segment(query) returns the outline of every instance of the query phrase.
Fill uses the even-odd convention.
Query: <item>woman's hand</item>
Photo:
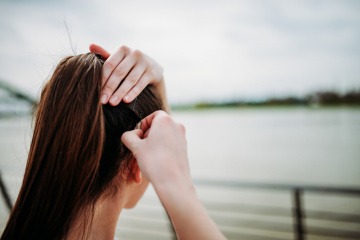
[[[133,50],[126,46],[120,46],[112,55],[103,48],[92,43],[89,48],[91,52],[99,54],[106,60],[103,67],[102,76],[102,84],[101,103],[105,104],[109,102],[111,105],[116,106],[122,101],[129,103],[135,99],[147,85],[151,84],[152,85],[160,88],[160,91],[165,91],[163,80],[163,70],[161,66],[152,59],[140,51],[138,50]],[[159,92],[160,95],[166,104],[166,97],[165,93]]]
[[[156,111],[141,121],[141,127],[138,129],[124,133],[121,140],[132,152],[137,161],[142,172],[146,178],[150,180],[156,189],[166,187],[174,188],[174,186],[180,184],[192,185],[192,180],[191,180],[187,154],[187,145],[184,126],[174,121],[169,115],[162,111]]]
[[[123,134],[121,140],[132,152],[137,161],[142,173],[153,185],[163,205],[166,209],[171,219],[178,237],[178,239],[199,239],[220,240],[225,239],[224,237],[207,213],[197,196],[190,174],[188,162],[185,132],[184,126],[176,122],[168,115],[162,111],[158,111],[141,120],[141,128]]]

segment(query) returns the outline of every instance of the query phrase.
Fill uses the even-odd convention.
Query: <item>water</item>
[[[177,112],[173,114],[175,118],[186,126],[187,132],[189,156],[193,177],[200,178],[209,178],[269,182],[347,186],[360,186],[360,108],[247,108],[243,109],[208,110],[193,112]]]
[[[223,109],[195,111],[179,111],[173,113],[174,118],[185,125],[187,132],[189,159],[193,178],[208,178],[306,184],[318,184],[348,186],[360,186],[360,108],[245,108],[243,109]],[[3,172],[18,172],[18,168],[24,167],[31,138],[32,129],[30,116],[23,116],[18,118],[0,119],[0,167]]]
[[[185,125],[187,133],[189,160],[193,178],[293,184],[304,184],[330,186],[356,187],[360,189],[360,108],[300,108],[257,108],[221,109],[194,111],[173,111],[174,118]],[[31,138],[31,116],[25,116],[16,118],[0,119],[0,170],[14,200],[21,182]],[[259,192],[245,189],[236,191],[218,190],[203,188],[198,190],[200,197],[206,201],[210,199],[222,202],[235,202],[263,204],[269,204],[291,208],[291,198],[289,193],[283,193]],[[320,196],[316,195],[306,195],[306,206],[315,209],[336,211],[360,214],[360,201],[356,198],[345,198],[341,196]],[[137,210],[125,211],[120,219],[120,226],[130,225],[135,229],[139,229],[138,225],[127,222],[133,214],[142,214],[144,205],[151,205],[155,194],[151,187],[145,195]],[[0,225],[3,226],[7,217],[7,212],[1,199],[0,201]],[[157,207],[162,208],[158,203]]]

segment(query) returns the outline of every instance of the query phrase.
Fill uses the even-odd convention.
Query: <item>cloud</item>
[[[152,1],[82,1],[44,1],[0,2],[0,7],[3,13],[0,17],[0,50],[3,57],[8,59],[0,64],[1,77],[7,79],[36,95],[41,85],[60,58],[72,52],[63,21],[68,24],[73,41],[79,53],[86,52],[89,43],[94,42],[101,44],[110,50],[114,50],[119,44],[126,44],[134,48],[138,48],[150,55],[164,66],[169,95],[171,102],[184,102],[197,100],[257,97],[280,94],[285,95],[289,93],[300,94],[319,88],[330,88],[341,89],[359,87],[360,65],[360,4],[356,1],[237,1],[233,0],[219,1],[185,1],[177,2],[156,0]]]

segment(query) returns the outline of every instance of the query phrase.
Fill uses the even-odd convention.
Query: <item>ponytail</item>
[[[79,57],[68,57],[62,60],[56,69],[52,77],[43,90],[38,108],[35,127],[22,186],[17,200],[1,239],[63,239],[79,212],[85,207],[90,207],[94,202],[92,187],[97,178],[104,141],[104,132],[102,108],[100,101],[101,81],[101,61],[93,54],[86,54]],[[14,228],[21,225],[21,230]]]

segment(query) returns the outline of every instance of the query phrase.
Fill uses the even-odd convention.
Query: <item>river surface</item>
[[[174,117],[185,125],[187,130],[189,156],[193,177],[270,182],[351,186],[360,186],[360,108],[245,108],[239,109],[209,110],[189,112],[175,112]]]
[[[190,111],[174,111],[173,115],[175,119],[185,125],[187,134],[189,159],[192,174],[193,178],[205,178],[227,180],[283,183],[298,184],[312,184],[360,187],[360,108],[301,108],[278,108],[256,108],[222,109]],[[8,175],[14,174],[21,175],[24,168],[32,132],[32,116],[25,116],[0,119],[0,168],[3,174]]]

